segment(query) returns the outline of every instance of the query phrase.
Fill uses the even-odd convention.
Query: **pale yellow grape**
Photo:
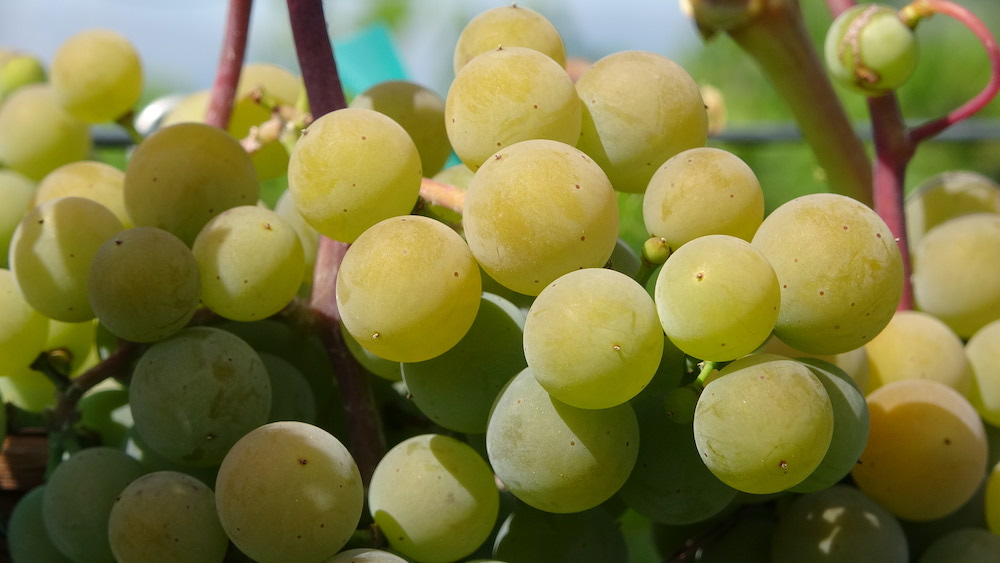
[[[92,147],[92,140],[88,125],[67,113],[59,104],[51,86],[45,82],[22,87],[8,97],[0,107],[0,164],[36,181],[61,165],[86,158]]]
[[[12,170],[0,169],[0,201],[4,201],[4,205],[0,207],[0,267],[7,268],[9,244],[14,231],[24,216],[30,209],[35,188],[35,184],[25,176]]]
[[[159,129],[144,139],[134,150],[126,166],[124,193],[126,210],[135,225],[156,227],[171,232],[190,246],[201,229],[212,217],[231,207],[255,204],[259,198],[260,188],[253,164],[248,154],[233,136],[220,129],[202,123],[181,123]]]
[[[1000,535],[1000,463],[992,467],[987,476],[985,484],[985,517],[987,526],[992,533]]]
[[[638,452],[639,428],[632,404],[626,403],[607,409],[582,409],[568,405],[551,397],[538,383],[529,367],[511,380],[501,392],[491,412],[486,435],[486,445],[489,461],[500,481],[519,499],[539,510],[558,513],[578,512],[592,508],[611,498],[625,482],[634,466]]]
[[[49,321],[26,301],[13,273],[6,269],[0,269],[0,311],[4,311],[0,318],[0,376],[10,375],[26,369],[44,349],[49,329]]]
[[[715,476],[736,490],[756,494],[769,494],[786,490],[800,483],[818,467],[829,447],[833,433],[834,416],[829,396],[820,380],[802,363],[782,358],[761,360],[751,357],[749,361],[730,364],[706,385],[697,403],[693,427],[696,445],[705,463]]]
[[[908,379],[885,384],[866,396],[870,414],[870,429],[867,445],[852,472],[852,477],[859,488],[898,517],[906,520],[925,521],[941,518],[957,510],[971,498],[986,477],[987,449],[985,430],[981,419],[967,399],[950,387],[937,381],[922,379]]]
[[[300,563],[304,561],[322,561],[338,552],[347,542],[358,525],[364,502],[364,491],[360,473],[352,456],[338,439],[321,428],[302,422],[283,421],[268,424],[251,431],[236,443],[223,460],[215,486],[217,509],[221,523],[235,545],[244,553],[256,561],[275,563]]]
[[[366,229],[384,219],[409,214],[417,200],[422,173],[419,150],[404,128],[387,116],[373,110],[357,108],[344,108],[324,115],[311,123],[294,146],[288,166],[289,189],[300,212],[307,222],[326,237],[349,243],[354,242]]]
[[[968,398],[984,420],[991,425],[1000,426],[1000,319],[990,323],[977,331],[968,341],[965,346],[965,354],[972,372],[972,384]]]
[[[124,171],[103,162],[90,160],[83,160],[66,164],[50,172],[38,183],[33,200],[35,207],[49,200],[65,196],[76,196],[94,200],[103,205],[115,214],[126,228],[130,228],[132,223],[125,209],[124,198]]]
[[[466,23],[457,39],[453,57],[453,69],[456,75],[466,63],[476,56],[501,46],[507,47],[516,46],[532,48],[548,56],[561,66],[566,65],[566,54],[562,38],[555,26],[543,15],[535,11],[516,4],[488,9],[478,14]]]
[[[823,354],[807,353],[796,349],[784,343],[776,336],[772,334],[757,352],[776,354],[791,358],[813,358],[828,362],[842,369],[856,384],[863,391],[866,387],[870,378],[869,365],[866,349],[863,345],[843,353],[827,355]]]
[[[916,307],[939,318],[947,324],[962,338],[969,338],[981,327],[1000,318],[1000,262],[996,259],[1000,252],[1000,213],[975,213],[952,219],[933,228],[921,239],[913,253],[913,288]]]
[[[406,560],[390,552],[372,548],[356,548],[343,551],[331,558],[326,560],[325,563],[408,563]]]
[[[672,342],[688,355],[708,361],[729,361],[752,352],[767,340],[778,317],[781,298],[777,275],[765,256],[745,240],[729,235],[718,234],[702,236],[692,240],[671,254],[657,276],[654,294],[657,309],[663,329]]]
[[[935,317],[920,311],[902,310],[896,312],[886,327],[874,338],[865,345],[866,353],[869,363],[869,381],[865,391],[866,395],[881,386],[892,381],[913,378],[931,379],[946,384],[968,397],[973,377],[966,355],[963,341],[944,323]]]
[[[437,356],[454,346],[470,328],[478,310],[482,288],[478,265],[464,240],[454,231],[440,222],[421,216],[402,216],[385,220],[365,231],[345,253],[338,276],[336,299],[345,327],[363,347],[386,359],[403,362],[423,361]]]
[[[631,278],[617,271],[600,268],[585,268],[561,276],[546,287],[531,304],[524,327],[524,352],[527,363],[540,385],[555,398],[571,406],[589,409],[610,408],[632,399],[650,382],[658,367],[663,353],[663,335],[653,300],[641,285]]]
[[[496,152],[517,142],[532,139],[549,139],[575,146],[580,138],[582,106],[571,79],[564,68],[541,52],[526,47],[502,46],[477,56],[462,68],[451,83],[445,101],[445,123],[448,137],[457,156],[472,170],[476,170]]]
[[[683,67],[663,55],[642,50],[624,50],[602,57],[585,71],[576,82],[576,88],[584,105],[582,133],[577,146],[593,158],[605,171],[617,190],[630,193],[644,193],[652,176],[667,159],[684,150],[705,145],[708,132],[708,116],[698,85]]]
[[[980,212],[1000,213],[1000,186],[992,179],[980,173],[966,170],[952,170],[936,174],[925,180],[908,195],[905,202],[907,241],[911,249],[915,249],[919,241],[928,230],[949,219],[968,214]]]
[[[678,153],[662,164],[651,177],[642,199],[644,224],[650,236],[663,238],[673,251],[696,237],[712,234],[724,234],[750,241],[764,217],[764,196],[757,177],[747,164],[733,153],[713,147],[696,147]]]
[[[898,245],[888,227],[872,209],[853,199],[838,194],[818,193],[798,197],[783,204],[769,214],[755,233],[752,243],[772,264],[781,286],[781,304],[774,334],[790,346],[808,353],[835,354],[858,348],[876,336],[892,318],[902,293],[903,281],[902,259]]]
[[[605,174],[593,160],[574,147],[553,140],[529,140],[514,144],[499,151],[478,170],[469,185],[463,213],[464,229],[470,248],[485,272],[504,287],[526,295],[536,295],[559,276],[574,270],[604,266],[615,248],[618,232],[618,209],[615,193]]]
[[[90,123],[101,123],[116,120],[135,108],[143,89],[143,69],[139,54],[128,38],[116,31],[108,29],[86,29],[68,38],[60,45],[53,58],[51,66],[50,80],[61,104],[70,114],[83,121]]]
[[[495,525],[499,509],[499,495],[490,466],[471,446],[454,438],[438,434],[423,434],[406,439],[389,450],[378,463],[371,478],[368,495],[368,510],[392,548],[405,556],[426,563],[455,561],[472,553],[487,539]]]
[[[255,90],[260,90],[266,95],[283,105],[295,105],[304,88],[301,77],[290,70],[278,64],[263,62],[252,62],[244,65],[241,72],[237,88],[237,97],[249,96]]]
[[[290,191],[286,189],[279,197],[273,210],[294,229],[298,236],[303,250],[304,265],[303,283],[308,285],[312,283],[314,268],[318,249],[319,233],[302,216],[295,204]]]

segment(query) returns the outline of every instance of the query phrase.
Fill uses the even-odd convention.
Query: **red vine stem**
[[[228,128],[245,54],[247,42],[252,0],[229,0],[222,51],[211,91],[209,106],[205,118],[206,123],[224,129]]]

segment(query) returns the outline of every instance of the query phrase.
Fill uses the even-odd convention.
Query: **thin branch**
[[[287,0],[291,26],[297,55],[311,110],[314,118],[347,106],[346,100],[337,69],[332,46],[328,36],[322,2],[314,0]]]
[[[223,47],[212,88],[209,106],[205,117],[206,123],[224,129],[228,128],[245,54],[247,42],[252,0],[229,0],[226,24],[223,41]]]

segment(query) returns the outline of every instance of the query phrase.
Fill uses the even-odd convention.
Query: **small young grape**
[[[856,6],[843,12],[835,19],[828,32],[825,42],[825,56],[828,69],[835,80],[848,88],[870,96],[877,96],[899,88],[910,78],[918,59],[918,49],[913,30],[898,14],[894,8],[878,4],[865,4]]]

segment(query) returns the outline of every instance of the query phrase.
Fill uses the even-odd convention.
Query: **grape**
[[[961,338],[966,339],[972,336],[979,328],[1000,317],[1000,263],[995,259],[1000,251],[1000,213],[975,213],[952,219],[933,228],[921,239],[912,255],[913,265],[912,284],[917,308],[942,320]]]
[[[22,87],[5,99],[0,108],[0,162],[5,167],[36,181],[61,165],[86,158],[93,144],[88,126],[70,115],[59,105],[51,86],[45,82]]]
[[[602,506],[579,512],[564,514],[552,514],[519,502],[501,525],[496,538],[493,552],[498,561],[524,563],[603,563],[628,560],[628,548],[622,533],[614,519]]]
[[[180,561],[191,563],[217,563],[223,560],[229,541],[219,521],[216,509],[214,494],[208,486],[186,474],[169,471],[160,471],[144,475],[131,482],[119,495],[111,509],[108,524],[108,531],[111,548],[118,563],[142,563]]]
[[[985,422],[995,426],[1000,426],[1000,319],[990,323],[977,331],[967,342],[964,349],[972,374],[971,390],[967,396]]]
[[[985,511],[985,519],[989,530],[997,535],[1000,530],[1000,463],[992,467],[985,481],[984,501]]]
[[[255,204],[259,197],[259,185],[252,161],[238,141],[225,131],[202,123],[181,123],[156,130],[137,145],[128,161],[125,171],[124,194],[126,210],[135,225],[156,227],[170,232],[190,246],[201,229],[212,217],[231,207]]]
[[[107,29],[86,29],[65,40],[59,47],[52,60],[50,80],[61,105],[76,118],[89,123],[101,123],[116,120],[134,109],[142,92],[143,82],[143,70],[139,54],[127,38],[115,31]]]
[[[81,322],[95,318],[88,297],[88,274],[92,259],[104,242],[124,228],[121,222],[110,210],[93,200],[71,196],[49,201],[36,207],[27,214],[16,229],[11,240],[10,264],[27,301],[41,313],[51,318],[67,322]]]
[[[824,46],[826,66],[836,82],[857,92],[870,96],[878,96],[900,87],[908,80],[916,66],[918,58],[917,42],[912,28],[903,21],[895,8],[874,4],[865,4],[844,10],[832,23],[826,35]]]
[[[0,49],[0,103],[8,96],[20,88],[27,85],[46,82],[47,77],[43,62],[37,57],[26,53],[10,50]]]
[[[532,303],[524,326],[524,354],[528,365],[541,386],[556,399],[574,407],[592,409],[610,408],[632,399],[651,381],[663,354],[663,337],[655,305],[643,287],[631,278],[617,271],[600,268],[586,268],[562,275],[547,286]]]
[[[987,530],[979,528],[966,528],[950,532],[936,539],[920,556],[919,563],[975,563],[998,560],[1000,556],[1000,537]]]
[[[771,263],[781,285],[781,302],[775,333],[785,343],[804,352],[819,354],[838,354],[860,347],[881,331],[892,318],[902,293],[903,281],[902,256],[892,234],[880,217],[869,207],[848,197],[835,194],[817,193],[798,197],[783,204],[769,214],[755,233],[752,243]]]
[[[791,358],[815,358],[833,364],[845,372],[855,382],[857,387],[862,390],[866,389],[870,376],[869,364],[866,350],[863,345],[843,353],[830,355],[822,354],[806,353],[791,347],[772,334],[771,336],[758,351],[758,353],[767,353],[779,355]]]
[[[762,253],[745,240],[729,235],[705,235],[689,242],[670,255],[657,276],[654,295],[662,328],[675,345],[689,355],[708,361],[730,361],[754,351],[769,337],[778,317],[781,295],[775,271]]]
[[[360,474],[352,456],[338,439],[322,429],[303,422],[282,421],[267,424],[248,433],[236,443],[223,460],[215,487],[218,514],[224,529],[237,547],[256,561],[279,563],[323,560],[334,555],[344,546],[359,523],[364,501],[364,493]]]
[[[833,430],[834,416],[829,396],[820,380],[802,363],[782,358],[751,358],[731,363],[705,386],[696,408],[693,428],[696,445],[705,463],[715,476],[736,490],[756,494],[768,494],[786,490],[802,482],[818,467],[830,446]]]
[[[580,409],[555,400],[540,386],[530,368],[526,368],[509,382],[501,392],[491,412],[486,433],[486,444],[489,460],[499,480],[519,499],[540,510],[557,513],[579,512],[597,506],[615,494],[625,482],[635,463],[639,444],[639,430],[633,407],[627,403],[606,409]]]
[[[87,392],[78,402],[77,407],[80,413],[80,417],[76,425],[76,429],[86,435],[96,435],[101,445],[124,449],[128,441],[129,430],[132,426],[131,412],[128,407],[128,389],[119,385],[103,387],[96,387]]]
[[[23,366],[7,373],[0,380],[0,393],[5,401],[22,410],[34,413],[43,413],[56,405],[56,389],[54,383],[42,373]]]
[[[278,356],[260,351],[259,355],[268,373],[272,396],[271,405],[267,421],[271,422],[283,420],[295,420],[314,424],[316,420],[316,399],[311,386],[303,374],[294,365]]]
[[[202,229],[191,247],[200,272],[201,302],[218,315],[232,320],[249,321],[268,317],[280,311],[292,301],[302,283],[302,273],[305,267],[303,250],[297,231],[275,212],[262,207],[249,205],[230,208],[212,218]]]
[[[7,375],[27,368],[44,349],[49,329],[49,321],[26,301],[13,273],[5,269],[0,269],[0,309],[3,313],[0,317],[0,376]]]
[[[114,561],[108,535],[109,516],[117,496],[130,483],[141,476],[143,472],[139,463],[119,449],[101,446],[83,449],[70,456],[56,467],[45,484],[42,502],[42,513],[47,531],[55,547],[73,561],[90,563]]]
[[[533,139],[548,139],[574,146],[580,138],[582,105],[567,71],[548,56],[531,48],[512,46],[494,46],[492,50],[485,52],[471,60],[457,73],[448,90],[445,101],[445,123],[448,137],[457,156],[472,170],[477,170],[498,151],[518,142]]]
[[[42,501],[44,493],[44,484],[33,488],[18,500],[9,516],[6,532],[7,545],[12,563],[72,563],[74,562],[56,548],[46,530],[42,510]]]
[[[35,206],[52,199],[65,196],[77,196],[91,199],[103,205],[115,215],[127,229],[133,225],[125,209],[123,188],[124,182],[124,172],[104,162],[87,160],[65,164],[47,174],[38,184],[33,200]]]
[[[354,359],[366,370],[371,373],[386,380],[395,382],[402,381],[402,364],[396,361],[388,360],[377,355],[363,347],[350,333],[346,328],[344,324],[340,323],[339,327],[345,346]]]
[[[837,484],[823,490],[796,497],[780,514],[774,531],[771,554],[773,563],[799,563],[805,561],[869,561],[906,563],[910,560],[906,538],[898,520],[884,508],[853,486]]]
[[[615,194],[605,174],[596,163],[577,149],[558,141],[529,139],[502,149],[478,170],[468,188],[463,215],[464,231],[473,255],[490,277],[511,290],[528,295],[537,295],[550,283],[562,275],[577,269],[602,267],[611,256],[617,240],[618,212]]]
[[[309,286],[312,282],[314,269],[318,248],[319,232],[305,221],[295,204],[290,191],[286,189],[279,197],[275,205],[274,210],[280,217],[294,229],[298,236],[303,251],[304,265],[303,283]]]
[[[459,163],[448,166],[437,173],[433,175],[432,179],[439,182],[457,187],[461,189],[465,190],[473,177],[475,172],[463,163]]]
[[[597,162],[607,174],[615,188],[621,192],[643,193],[655,172],[667,159],[684,150],[703,146],[707,140],[708,124],[706,109],[697,84],[684,68],[667,57],[649,51],[627,50],[608,55],[598,60],[580,76],[576,83],[576,89],[584,105],[582,133],[577,146]]]
[[[860,489],[900,518],[917,521],[931,520],[943,517],[959,509],[975,492],[985,477],[987,454],[986,436],[982,421],[968,400],[952,388],[936,381],[923,379],[908,379],[885,384],[866,396],[870,413],[870,430],[867,444],[857,464],[852,471],[852,477]]]
[[[962,341],[944,322],[929,314],[919,311],[903,310],[896,312],[887,326],[865,345],[870,368],[868,386],[865,390],[866,394],[889,382],[911,378],[933,379],[952,387],[964,395],[968,395],[972,380],[972,374]]]
[[[319,117],[304,130],[291,154],[288,169],[289,189],[300,212],[309,224],[326,237],[349,243],[354,242],[366,229],[387,218],[409,214],[417,201],[422,171],[418,149],[404,128],[387,116],[373,110],[357,108],[344,108]]]
[[[1000,184],[980,173],[966,170],[953,170],[939,173],[929,177],[911,191],[905,201],[905,209],[907,241],[911,250],[916,248],[920,240],[930,229],[947,220],[960,216],[979,212],[1000,213]]]
[[[360,548],[356,548],[343,551],[328,560],[324,563],[407,563],[406,560],[390,552],[376,549]]]
[[[271,406],[271,389],[268,373],[258,354],[244,341],[231,333],[213,327],[189,327],[151,346],[141,357],[135,366],[129,390],[129,397],[136,428],[144,440],[159,454],[173,462],[194,466],[207,466],[219,464],[230,447],[247,432],[265,423]]]
[[[293,72],[288,69],[276,64],[264,62],[252,62],[244,65],[241,71],[237,89],[237,97],[245,97],[250,95],[253,91],[258,89],[281,104],[289,106],[295,105],[304,90],[301,78]]]
[[[33,182],[21,174],[8,169],[0,169],[0,201],[4,202],[4,206],[0,206],[0,268],[8,268],[8,254],[11,238],[17,226],[31,207],[35,186]]]
[[[370,481],[368,499],[370,513],[393,549],[412,559],[426,563],[455,561],[472,553],[487,539],[495,524],[499,508],[499,493],[488,465],[472,447],[453,438],[437,434],[422,434],[405,440],[389,450],[377,465]]]
[[[468,21],[462,29],[456,42],[453,58],[453,69],[456,76],[464,65],[478,55],[501,46],[507,47],[518,46],[532,48],[548,56],[561,66],[565,66],[566,62],[565,48],[561,36],[556,28],[546,17],[535,11],[516,4],[501,6],[483,11]]]
[[[338,278],[336,299],[345,326],[363,347],[386,359],[403,362],[423,361],[437,356],[454,346],[470,328],[478,310],[481,291],[481,280],[478,268],[467,246],[460,236],[442,223],[421,216],[403,216],[385,220],[367,230],[345,253]]]
[[[98,323],[94,320],[75,323],[68,323],[50,319],[48,335],[44,349],[60,353],[57,358],[60,363],[59,367],[72,377],[76,376],[86,369],[93,366],[98,360],[97,353],[95,349]]]
[[[201,293],[198,265],[191,251],[179,238],[164,230],[152,227],[134,227],[117,234],[105,241],[93,257],[88,278],[90,304],[102,324],[118,337],[137,342],[153,342],[170,336],[185,326],[198,307]]]

